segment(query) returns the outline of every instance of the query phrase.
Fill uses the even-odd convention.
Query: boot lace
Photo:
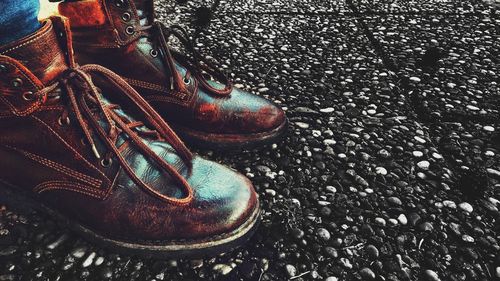
[[[195,77],[201,86],[206,90],[216,95],[223,96],[227,96],[232,92],[233,86],[232,81],[212,62],[202,55],[194,48],[194,44],[189,38],[187,31],[182,27],[178,25],[172,25],[168,27],[160,22],[156,21],[149,25],[142,26],[139,31],[145,31],[149,30],[154,42],[162,55],[161,58],[163,62],[169,69],[172,76],[171,87],[178,91],[187,92],[186,84],[190,81],[191,77]],[[184,55],[176,51],[169,48],[169,40],[173,37],[177,38],[184,47],[188,51],[189,55]],[[216,88],[210,84],[204,74],[207,74],[225,85],[223,89]],[[175,61],[179,61],[186,69],[186,73],[183,78],[176,68]]]
[[[65,122],[69,124],[69,114],[73,113],[88,143],[91,147],[94,157],[104,163],[108,163],[113,155],[118,160],[120,165],[133,182],[154,196],[166,202],[174,204],[187,204],[193,199],[193,191],[186,179],[171,165],[161,158],[145,144],[141,136],[153,136],[161,140],[166,140],[178,154],[188,167],[188,175],[192,171],[192,154],[170,127],[125,80],[110,70],[98,65],[84,65],[70,68],[59,80],[34,94],[39,100],[46,101],[48,96],[58,88],[64,89],[69,99],[68,105],[62,115],[59,122]],[[154,161],[159,167],[165,171],[187,192],[187,196],[181,199],[169,197],[159,192],[140,179],[121,154],[116,142],[121,134],[125,134],[130,142],[147,158]],[[136,130],[144,126],[144,122],[132,121],[116,112],[120,107],[115,104],[109,104],[105,102],[100,90],[92,81],[90,74],[97,74],[104,78],[125,95],[145,118],[148,124],[153,130]],[[94,140],[94,135],[109,149],[105,158],[101,156]],[[104,122],[104,126],[99,121]]]

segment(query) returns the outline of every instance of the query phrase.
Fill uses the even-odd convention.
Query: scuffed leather
[[[282,109],[272,102],[253,94],[236,88],[227,96],[218,96],[196,85],[196,80],[191,83],[189,93],[179,93],[171,90],[171,75],[168,69],[163,65],[160,54],[156,57],[151,56],[151,52],[155,52],[154,44],[146,38],[147,34],[141,30],[141,25],[153,21],[152,10],[153,1],[148,0],[124,1],[128,3],[123,7],[117,7],[112,0],[99,0],[107,13],[108,23],[97,27],[73,28],[77,61],[84,64],[91,63],[101,64],[111,69],[123,77],[142,94],[145,99],[167,120],[179,130],[188,129],[203,133],[221,135],[228,134],[239,135],[246,135],[270,132],[286,124],[286,117]],[[122,16],[125,12],[133,16],[129,21],[123,21]],[[176,68],[182,73],[186,72],[185,68],[178,63]],[[128,26],[137,31],[132,34],[127,34],[126,30]],[[59,4],[63,6],[72,5],[72,2]],[[69,13],[64,15],[71,19],[74,15]],[[140,14],[145,14],[141,24]]]
[[[66,216],[105,237],[129,241],[140,241],[153,244],[161,241],[205,239],[234,230],[244,223],[257,208],[258,200],[252,185],[245,177],[219,164],[194,156],[191,172],[168,143],[154,137],[144,137],[144,142],[158,155],[176,168],[186,178],[194,193],[193,200],[184,205],[169,204],[158,199],[136,185],[123,170],[115,158],[109,167],[105,167],[94,156],[88,145],[82,142],[82,132],[74,123],[61,124],[59,119],[65,107],[64,91],[60,98],[45,96],[35,100],[25,100],[22,95],[28,91],[36,91],[63,77],[71,63],[71,49],[67,48],[70,35],[65,32],[63,19],[55,17],[43,23],[43,28],[34,34],[8,46],[0,46],[0,65],[7,65],[7,71],[0,73],[0,180],[9,183]],[[125,143],[121,148],[121,154],[139,177],[163,194],[176,198],[183,198],[185,193],[166,172],[162,170],[136,150],[132,144]],[[125,110],[117,109],[117,113],[132,121],[136,119]],[[23,79],[22,87],[14,87],[11,80],[19,77]],[[101,81],[95,84],[103,89],[110,88]],[[98,145],[101,155],[107,154],[103,145]],[[117,142],[126,142],[126,136],[121,136]],[[36,54],[35,58],[26,54]],[[138,130],[147,130],[146,126]]]

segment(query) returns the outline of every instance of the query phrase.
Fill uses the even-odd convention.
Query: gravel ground
[[[258,93],[279,103],[287,110],[292,125],[286,141],[259,150],[228,154],[206,151],[197,152],[233,167],[251,178],[261,196],[264,212],[263,225],[245,248],[212,259],[155,261],[115,255],[91,245],[39,213],[21,215],[5,207],[0,207],[0,280],[102,280],[106,279],[151,280],[500,280],[500,227],[499,223],[500,193],[499,55],[500,13],[492,1],[318,1],[265,0],[261,1],[222,1],[213,23],[199,36],[198,47],[205,53],[210,54],[235,75],[238,86]],[[190,12],[204,3],[192,1],[183,6],[158,1],[160,19],[166,22],[183,24],[190,28]]]

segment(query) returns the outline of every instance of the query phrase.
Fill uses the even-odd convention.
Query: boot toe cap
[[[188,180],[194,190],[194,198],[192,208],[198,211],[190,213],[191,223],[191,227],[195,228],[200,230],[198,235],[203,236],[211,236],[234,231],[249,220],[253,216],[259,205],[258,197],[251,182],[244,176],[226,167],[199,157],[196,157],[193,161],[193,174]]]

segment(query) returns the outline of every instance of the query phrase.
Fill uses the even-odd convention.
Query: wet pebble
[[[436,272],[432,270],[425,270],[424,273],[424,278],[429,281],[441,281],[441,280]]]
[[[369,245],[366,247],[366,251],[368,255],[371,259],[377,259],[379,256],[379,250],[373,245]]]
[[[367,268],[364,268],[359,271],[360,276],[364,279],[362,280],[371,280],[375,279],[376,275],[375,274],[371,269]]]
[[[463,202],[459,204],[458,207],[462,210],[467,213],[471,213],[473,210],[473,208],[471,204],[467,202]]]
[[[400,214],[397,219],[400,224],[403,225],[407,225],[408,221],[408,220],[405,214]]]
[[[425,170],[429,169],[430,166],[430,162],[426,160],[424,160],[419,162],[418,161],[417,166],[421,169]]]
[[[215,264],[212,269],[219,274],[224,275],[226,275],[230,273],[233,269],[231,266],[224,264]]]
[[[330,232],[327,229],[323,228],[319,228],[316,233],[319,239],[323,241],[326,241],[330,240],[331,236]]]
[[[296,267],[290,264],[287,264],[285,267],[287,275],[289,276],[287,277],[292,277],[296,276],[297,272],[297,269],[295,268]]]

